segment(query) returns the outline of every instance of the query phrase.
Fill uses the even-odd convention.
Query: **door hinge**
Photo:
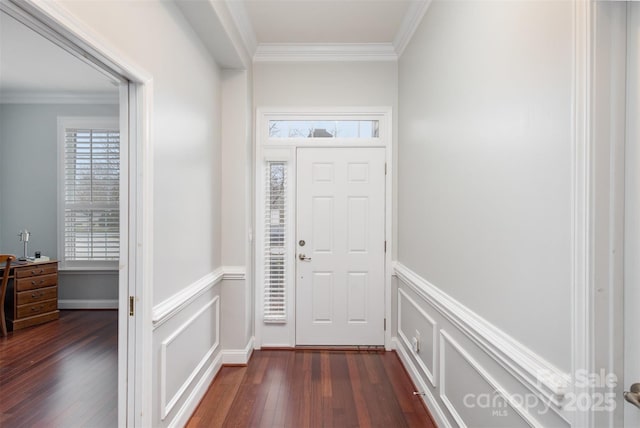
[[[135,300],[134,296],[129,296],[129,316],[134,316],[134,308]]]
[[[385,175],[387,175],[387,165],[386,161],[384,167]]]
[[[384,251],[386,254],[387,250],[387,242],[385,239],[384,244]]]
[[[386,331],[386,326],[387,322],[386,324],[386,318],[384,318],[384,331]]]

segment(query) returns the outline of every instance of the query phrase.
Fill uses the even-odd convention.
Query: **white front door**
[[[385,148],[297,148],[297,161],[296,302],[296,345],[384,345],[385,183]]]

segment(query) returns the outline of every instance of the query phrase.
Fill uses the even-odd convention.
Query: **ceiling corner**
[[[229,11],[246,49],[250,57],[253,58],[257,48],[258,44],[256,35],[248,15],[244,2],[236,0],[225,0]]]
[[[432,0],[420,0],[411,3],[395,36],[393,41],[393,45],[398,58],[401,56],[414,34],[428,9],[431,4]]]

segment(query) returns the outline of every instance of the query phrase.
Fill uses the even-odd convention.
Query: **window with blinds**
[[[287,162],[277,161],[279,162],[267,162],[266,175],[264,230],[264,270],[265,274],[264,299],[264,322],[273,323],[286,323],[286,247],[288,238],[286,233],[287,217]]]
[[[118,129],[64,127],[64,142],[63,211],[63,249],[65,261],[117,261],[119,257],[120,238],[119,223],[120,134]]]

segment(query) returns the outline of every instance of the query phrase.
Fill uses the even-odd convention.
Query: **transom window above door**
[[[310,139],[308,138],[337,139],[341,138],[350,139],[379,139],[379,120],[269,120],[269,138],[282,139]]]

